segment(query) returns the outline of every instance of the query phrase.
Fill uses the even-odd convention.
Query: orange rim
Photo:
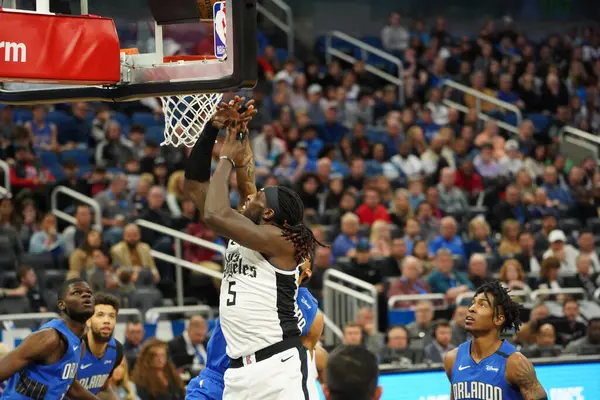
[[[171,63],[181,61],[186,61],[190,62],[194,61],[198,61],[217,60],[216,56],[204,55],[206,56],[188,55],[180,55],[176,56],[164,56],[163,58],[163,62],[166,63]]]

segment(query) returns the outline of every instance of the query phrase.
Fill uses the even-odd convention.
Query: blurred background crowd
[[[381,36],[368,36],[369,43],[403,60],[402,84],[394,85],[369,72],[369,62],[330,60],[323,53],[323,39],[301,57],[289,57],[260,34],[259,83],[250,94],[260,112],[250,125],[259,186],[280,184],[292,186],[304,200],[306,219],[318,239],[331,247],[317,247],[309,289],[323,303],[323,276],[328,269],[336,269],[375,286],[378,296],[377,312],[362,307],[354,320],[342,327],[345,344],[364,344],[384,362],[407,366],[428,362],[441,362],[445,353],[468,338],[463,326],[470,300],[463,297],[488,279],[498,279],[524,300],[523,329],[510,337],[527,355],[600,354],[600,309],[596,303],[600,294],[600,174],[595,153],[580,154],[564,147],[561,134],[566,125],[597,135],[600,128],[600,29],[577,25],[534,40],[510,17],[485,22],[468,35],[453,33],[443,16],[421,20],[392,12],[381,24]],[[223,240],[204,226],[182,189],[186,150],[160,146],[164,124],[160,101],[150,98],[141,102],[118,104],[77,103],[27,107],[0,106],[0,158],[9,164],[10,190],[0,194],[0,308],[3,313],[53,310],[56,294],[52,292],[66,277],[84,276],[95,290],[117,293],[127,307],[143,309],[175,302],[176,290],[173,264],[152,256],[152,251],[181,256],[186,260],[219,272],[223,264],[218,252],[189,243],[176,250],[172,235],[138,226],[137,220],[146,220],[223,246]],[[184,269],[184,303],[218,306],[219,281]],[[445,84],[449,80],[519,108],[524,118],[519,123],[497,104],[479,100]],[[138,349],[144,337],[143,325],[133,321],[127,327],[127,347]],[[203,320],[189,324],[186,342],[194,336],[194,346],[207,340],[207,323]],[[191,49],[170,38],[171,53],[205,53],[205,37]],[[434,301],[394,301],[396,295],[442,294],[444,306]],[[94,199],[100,211],[55,190],[62,186]],[[578,288],[572,294],[530,296],[537,289]],[[388,311],[409,310],[409,320],[395,321]],[[234,173],[231,178],[231,206],[239,201]],[[170,353],[177,367],[191,363]],[[213,155],[216,166],[220,147],[216,144]],[[73,224],[55,216],[72,215]],[[204,363],[202,355],[193,356],[194,363]],[[515,126],[518,133],[505,129],[507,123]],[[203,334],[188,331],[200,326]],[[449,107],[446,99],[461,107]],[[477,108],[490,118],[482,119]]]

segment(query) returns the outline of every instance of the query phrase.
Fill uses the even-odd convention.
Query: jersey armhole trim
[[[500,351],[496,351],[496,354],[500,355],[501,357],[508,358],[510,355],[504,352]]]
[[[108,376],[111,377],[114,371],[121,363],[123,359],[124,354],[123,350],[123,346],[119,341],[115,339],[116,349],[116,355],[115,362],[111,371]]]

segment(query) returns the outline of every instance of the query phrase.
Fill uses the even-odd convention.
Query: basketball
[[[198,7],[200,12],[200,21],[212,21],[214,17],[213,14],[213,5],[220,0],[197,0]]]

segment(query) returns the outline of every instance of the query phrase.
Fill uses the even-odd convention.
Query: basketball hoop
[[[160,146],[170,145],[177,147],[183,145],[187,147],[193,147],[199,136],[202,132],[206,124],[210,121],[222,99],[224,93],[206,93],[200,94],[165,96],[161,97],[165,123],[164,140]],[[200,57],[194,56],[176,56],[172,57],[164,57],[164,63],[207,62],[210,60],[215,60],[215,57],[205,56]]]

